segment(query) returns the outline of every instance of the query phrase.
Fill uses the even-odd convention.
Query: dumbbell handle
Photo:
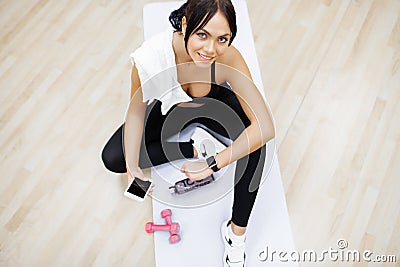
[[[172,223],[170,216],[166,216],[165,218],[167,225],[171,225]]]
[[[174,223],[170,225],[158,225],[152,224],[151,226],[151,230],[154,231],[169,231],[171,233],[178,233],[179,231],[179,224],[175,223]]]
[[[152,227],[153,230],[158,231],[170,231],[171,227],[170,225],[157,225],[153,224]]]

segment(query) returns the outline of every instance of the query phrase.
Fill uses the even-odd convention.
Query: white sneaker
[[[245,242],[240,243],[236,243],[232,241],[232,239],[229,235],[229,227],[231,227],[230,222],[231,224],[230,220],[229,220],[222,222],[221,231],[222,237],[225,249],[223,259],[224,265],[222,266],[227,267],[244,267],[245,257]]]
[[[191,138],[193,141],[193,145],[197,151],[198,157],[198,158],[203,159],[207,159],[207,158],[216,154],[220,152],[226,148],[226,146],[218,140],[215,137],[205,130],[197,126]]]

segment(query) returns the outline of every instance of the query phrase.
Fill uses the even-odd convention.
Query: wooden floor
[[[108,173],[101,164],[100,153],[105,142],[124,119],[129,97],[130,69],[129,53],[143,42],[142,5],[152,1],[60,0],[0,0],[0,266],[154,266],[153,238],[142,230],[145,222],[151,219],[151,201],[139,204],[122,196],[127,177]],[[278,154],[296,248],[320,251],[335,247],[339,238],[347,239],[349,249],[370,250],[376,254],[397,255],[397,263],[372,264],[368,266],[399,266],[400,256],[400,0],[281,0],[247,0],[259,62],[267,97],[276,120]],[[337,266],[345,264],[326,261],[324,266]],[[364,261],[353,266],[367,266]]]

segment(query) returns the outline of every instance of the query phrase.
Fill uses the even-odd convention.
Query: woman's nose
[[[209,53],[208,54],[208,55],[212,55],[211,56],[215,54],[216,49],[215,46],[215,42],[211,40],[207,42],[204,48],[205,48],[205,52]]]

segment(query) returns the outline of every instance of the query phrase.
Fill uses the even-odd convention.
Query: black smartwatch
[[[219,171],[221,169],[218,168],[216,160],[214,156],[210,156],[210,157],[206,159],[206,161],[208,165],[208,167],[212,169],[215,172]]]

